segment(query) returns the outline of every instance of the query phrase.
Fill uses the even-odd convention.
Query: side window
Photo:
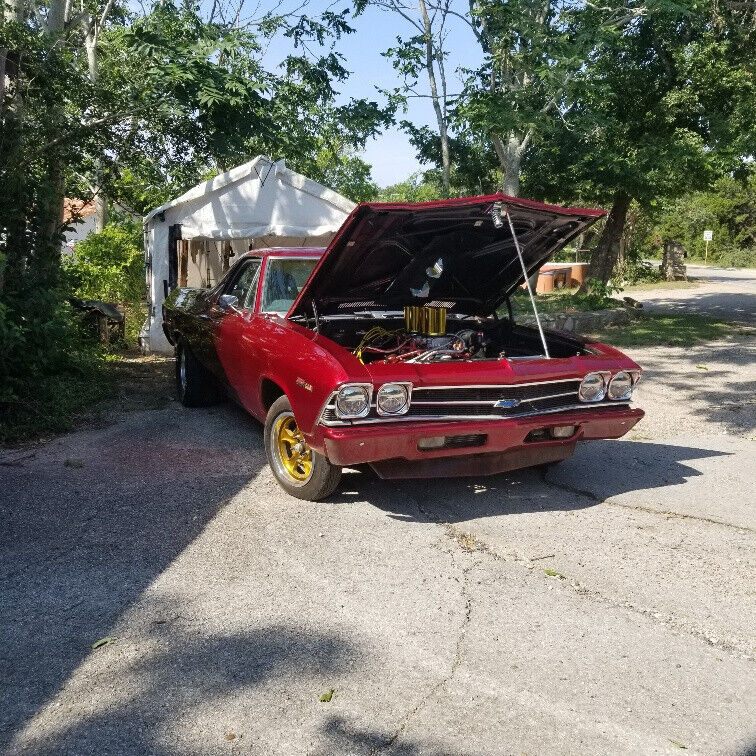
[[[253,259],[242,266],[238,274],[226,289],[224,293],[232,295],[237,297],[240,309],[252,309],[254,306],[260,263],[260,259]]]
[[[263,289],[262,312],[274,312],[281,315],[286,314],[309,277],[317,262],[317,258],[273,258],[268,261],[267,269]]]

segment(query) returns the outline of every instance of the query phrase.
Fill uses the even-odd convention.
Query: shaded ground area
[[[477,479],[384,482],[365,472],[349,472],[331,502],[303,503],[282,494],[265,465],[260,426],[232,405],[188,411],[165,399],[52,441],[0,453],[0,751],[9,753],[298,754],[680,753],[744,753],[755,745],[756,491],[754,487],[754,347],[743,341],[676,350],[652,348],[630,352],[647,369],[637,395],[648,416],[625,440],[581,445],[574,458],[552,469]],[[166,389],[170,365],[155,366],[156,385]],[[93,651],[91,644],[105,636],[115,639]]]

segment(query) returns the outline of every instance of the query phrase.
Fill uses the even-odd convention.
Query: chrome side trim
[[[320,424],[329,427],[347,427],[370,424],[398,422],[452,422],[473,420],[474,421],[510,421],[535,416],[559,413],[567,411],[589,409],[599,407],[628,407],[630,403],[626,401],[619,401],[601,402],[590,404],[585,403],[542,410],[536,410],[507,417],[499,415],[439,415],[415,417],[395,417],[367,418],[349,422],[320,420]]]

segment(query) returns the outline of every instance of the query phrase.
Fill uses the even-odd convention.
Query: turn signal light
[[[559,439],[565,439],[570,438],[574,435],[576,428],[574,425],[567,425],[565,426],[555,426],[550,429],[550,434],[552,438]]]
[[[434,437],[430,437],[420,438],[418,441],[417,446],[419,450],[429,450],[442,448],[444,446],[446,438],[445,436],[436,436]]]

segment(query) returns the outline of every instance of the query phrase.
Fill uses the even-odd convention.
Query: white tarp
[[[167,352],[173,351],[162,330],[162,306],[168,286],[177,283],[169,280],[170,254],[177,255],[176,250],[169,250],[169,228],[180,226],[180,238],[184,240],[229,240],[237,255],[249,248],[326,246],[354,207],[354,203],[335,192],[287,168],[283,160],[275,162],[264,156],[259,156],[253,160],[199,185],[179,197],[154,210],[145,217],[144,224],[148,295],[148,319],[139,337],[144,351]]]

